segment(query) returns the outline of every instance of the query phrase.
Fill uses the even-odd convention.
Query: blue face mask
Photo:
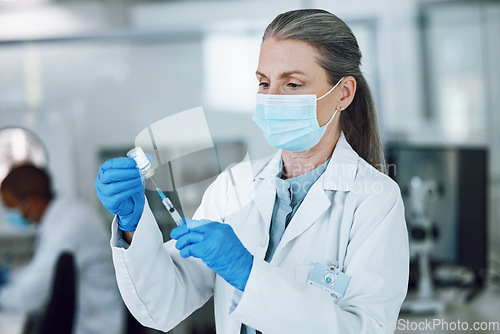
[[[338,110],[336,110],[331,118],[326,125],[320,127],[318,123],[316,113],[317,101],[325,97],[337,87],[344,78],[344,77],[339,80],[337,84],[325,94],[317,99],[315,94],[307,95],[285,95],[257,94],[257,106],[252,118],[255,123],[260,127],[268,143],[274,147],[280,149],[293,152],[300,152],[309,150],[319,142],[323,135],[327,127],[334,118]]]
[[[15,227],[19,229],[26,229],[28,228],[33,224],[23,216],[22,213],[16,210],[10,209],[5,209],[5,216],[8,222]]]

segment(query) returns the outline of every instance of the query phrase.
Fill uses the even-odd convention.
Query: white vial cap
[[[151,163],[145,154],[141,147],[136,147],[127,152],[127,156],[131,158],[136,162],[137,166],[140,170],[141,174],[145,176],[147,178],[149,178],[154,175],[154,169],[152,169]]]

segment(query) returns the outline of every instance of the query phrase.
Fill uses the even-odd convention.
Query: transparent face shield
[[[214,143],[202,106],[168,116],[150,125],[139,133],[135,139],[135,148],[129,151],[129,156],[136,159],[137,164],[145,178],[145,185],[149,203],[154,213],[165,214],[166,207],[170,214],[164,216],[168,220],[172,219],[179,224],[177,215],[182,216],[192,216],[200,204],[202,196],[210,184],[223,172],[228,173],[232,189],[231,194],[238,207],[243,205],[232,169],[237,164],[249,161],[248,151],[243,143]],[[253,173],[251,168],[247,168],[245,178],[253,179]],[[147,153],[151,159],[144,159]],[[171,212],[174,208],[176,212]]]

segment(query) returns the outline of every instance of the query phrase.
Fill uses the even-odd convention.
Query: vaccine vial
[[[127,152],[127,156],[135,160],[137,166],[140,170],[141,174],[147,178],[147,179],[151,178],[154,174],[154,169],[152,169],[152,167],[151,163],[145,154],[141,147],[136,147]]]

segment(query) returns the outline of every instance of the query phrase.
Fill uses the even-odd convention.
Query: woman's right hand
[[[95,183],[97,196],[105,208],[113,214],[118,216],[118,222],[119,228],[123,231],[135,231],[143,211],[145,203],[145,189],[143,183],[143,179],[138,168],[136,168],[136,163],[132,158],[122,157],[108,160],[100,166],[98,174]]]

